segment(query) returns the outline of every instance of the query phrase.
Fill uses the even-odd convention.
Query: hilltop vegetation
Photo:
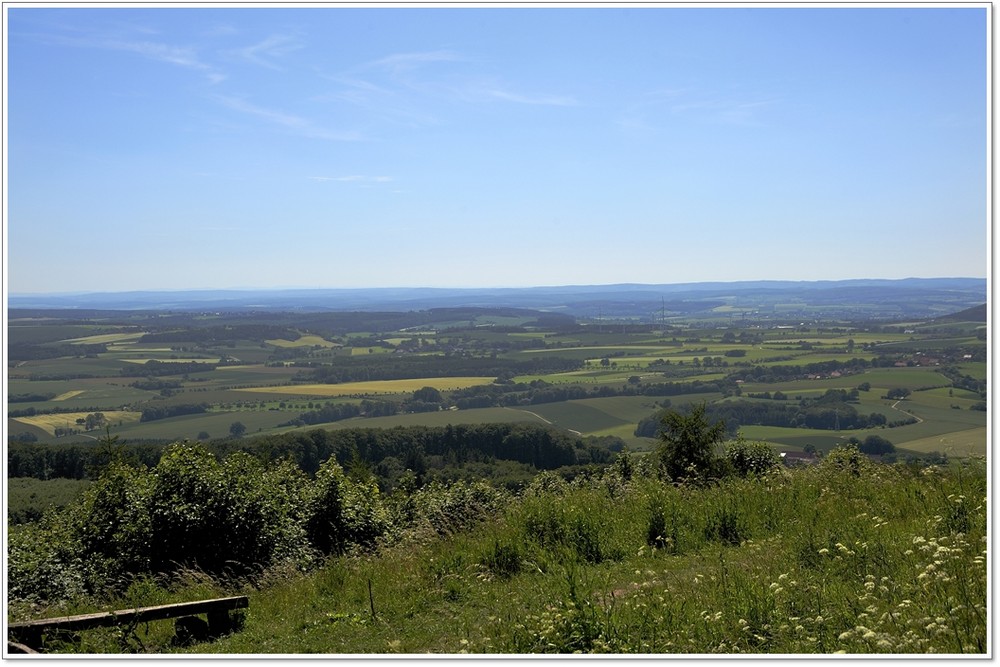
[[[114,464],[82,496],[80,502],[10,533],[10,608],[15,618],[105,607],[120,608],[241,592],[252,599],[241,630],[212,643],[177,647],[164,625],[84,633],[74,644],[49,636],[47,650],[68,652],[171,651],[233,653],[824,653],[984,653],[986,649],[986,473],[981,460],[939,468],[876,464],[853,448],[835,449],[817,465],[791,471],[776,466],[770,452],[739,440],[705,462],[716,478],[671,479],[657,461],[678,460],[667,437],[657,457],[620,457],[602,472],[567,481],[551,473],[540,474],[519,494],[481,483],[429,484],[382,495],[370,480],[349,475],[331,458],[310,477],[288,462],[266,464],[242,452],[218,460],[198,445],[174,445],[153,469]]]

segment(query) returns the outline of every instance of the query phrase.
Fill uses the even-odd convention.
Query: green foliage
[[[32,478],[13,478],[7,480],[7,514],[8,526],[40,520],[47,508],[63,508],[77,499],[90,483],[86,480],[61,479],[39,480]]]
[[[479,561],[489,572],[498,576],[508,578],[519,573],[522,568],[523,555],[521,546],[514,542],[502,542],[495,540]]]
[[[410,505],[412,517],[432,517],[451,528],[412,541],[404,536],[367,557],[335,556],[303,575],[277,569],[248,590],[251,605],[243,630],[214,642],[181,649],[155,630],[136,629],[146,650],[194,653],[473,653],[780,654],[984,654],[987,648],[987,474],[982,462],[921,469],[874,464],[851,448],[834,451],[822,465],[744,478],[733,476],[711,485],[674,485],[645,474],[639,460],[628,483],[607,492],[614,473],[566,482],[550,477],[519,497],[434,485],[397,501]],[[82,596],[96,575],[82,565],[71,527],[60,521],[45,524],[50,533],[14,531],[10,536],[13,583],[29,578],[36,589]],[[175,590],[158,579],[139,576],[115,599],[97,607],[116,608],[225,594],[207,580],[185,574]],[[124,644],[113,636],[91,640],[85,632],[83,645],[60,645],[59,651],[120,652]],[[488,520],[465,522],[473,506],[496,506]],[[331,466],[328,473],[341,493],[351,481]],[[23,618],[28,609],[19,603],[13,607],[13,618]],[[24,586],[11,590],[23,600]]]
[[[725,457],[734,472],[743,477],[754,475],[761,475],[780,466],[780,460],[776,453],[764,442],[748,442],[740,435],[736,440],[726,445]]]
[[[413,392],[413,399],[416,401],[421,401],[427,403],[440,403],[444,400],[440,391],[433,387],[427,386]]]
[[[669,411],[662,417],[661,443],[657,450],[657,457],[666,475],[673,479],[697,479],[706,477],[712,472],[715,455],[715,447],[725,435],[725,426],[722,421],[710,425],[705,415],[706,407],[703,403],[694,406],[686,415],[676,411]]]
[[[847,473],[856,477],[868,472],[874,464],[853,443],[830,450],[823,459],[821,465],[827,469],[833,469]]]
[[[450,535],[467,530],[485,521],[492,519],[510,504],[512,495],[481,480],[474,482],[459,481],[449,485],[432,483],[405,496],[397,502],[395,523],[410,540]]]
[[[869,435],[859,444],[859,449],[862,453],[874,455],[880,455],[892,453],[896,449],[892,442],[887,439],[877,435]]]
[[[352,544],[369,547],[389,529],[389,513],[375,483],[352,480],[345,475],[343,469],[333,460],[329,460],[320,467],[306,503],[305,518],[305,529],[311,544],[323,554],[341,554]]]

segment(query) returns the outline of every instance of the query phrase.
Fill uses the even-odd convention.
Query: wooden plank
[[[38,652],[30,647],[20,643],[8,640],[8,652],[14,654],[38,654]]]
[[[127,622],[143,622],[211,612],[226,611],[249,607],[249,599],[245,596],[230,597],[113,611],[12,623],[8,623],[8,631],[14,635],[35,633],[47,630],[67,630],[71,631],[114,626]]]

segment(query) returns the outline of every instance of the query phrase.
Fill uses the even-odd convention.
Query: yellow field
[[[974,456],[985,456],[987,452],[987,427],[981,427],[942,435],[928,437],[902,443],[898,446],[906,449],[926,453],[936,451],[951,456],[959,457]]]
[[[237,391],[260,393],[317,396],[329,396],[389,394],[395,394],[412,392],[424,387],[433,387],[439,390],[451,390],[492,383],[495,377],[448,377],[446,378],[424,378],[332,384],[315,384],[273,387],[258,387],[241,389]]]
[[[61,401],[76,397],[84,392],[84,390],[72,390],[59,395],[51,399],[53,401]]]
[[[133,359],[121,359],[121,361],[138,364],[144,364],[150,361],[156,361],[164,363],[197,363],[216,364],[220,362],[220,358],[216,357],[217,358],[163,358],[149,359],[145,358]]]
[[[329,348],[334,347],[341,347],[341,345],[328,341],[317,335],[306,335],[300,337],[294,341],[283,339],[270,339],[265,341],[266,343],[283,348],[320,346]]]
[[[15,418],[15,421],[40,428],[54,436],[56,427],[64,427],[77,428],[76,420],[88,416],[89,412],[79,412],[77,413],[68,413],[41,415]],[[136,411],[103,411],[105,418],[112,423],[123,422],[127,423],[138,422],[141,417],[141,413]]]
[[[64,340],[60,342],[75,344],[92,344],[113,343],[127,341],[133,341],[137,340],[143,336],[145,332],[137,333],[125,333],[97,335]]]
[[[382,354],[392,352],[392,349],[378,346],[371,347],[349,347],[351,356],[362,356],[372,354]]]
[[[128,341],[109,345],[108,353],[143,353],[147,354],[158,353],[172,353],[171,347],[137,347],[137,342],[133,341]]]

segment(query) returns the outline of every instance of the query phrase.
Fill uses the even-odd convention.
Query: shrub
[[[179,565],[195,567],[211,573],[231,572],[240,575],[265,568],[280,558],[302,553],[303,534],[296,508],[302,505],[305,479],[290,463],[271,464],[267,469],[256,459],[242,452],[231,455],[221,464],[202,446],[183,443],[169,447],[154,470],[150,499],[151,567],[154,571],[172,571]]]
[[[512,577],[521,571],[523,556],[520,547],[515,543],[500,542],[494,538],[492,545],[480,559],[479,563],[496,575],[502,577]]]
[[[762,442],[746,442],[741,435],[726,447],[725,457],[734,471],[743,478],[752,475],[761,475],[775,468],[780,465],[780,460],[773,450],[766,444]]]
[[[370,546],[389,529],[389,513],[375,483],[353,481],[347,477],[339,464],[333,459],[329,459],[320,466],[306,504],[305,515],[305,530],[312,545],[323,554],[341,554],[352,544]]]
[[[863,473],[869,471],[874,464],[853,443],[830,450],[821,462],[821,467],[826,470],[844,471],[854,476],[859,476]]]

